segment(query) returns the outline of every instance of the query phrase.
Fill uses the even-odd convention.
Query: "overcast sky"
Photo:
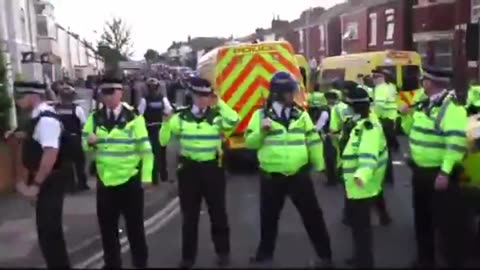
[[[268,28],[274,13],[282,19],[292,20],[299,17],[301,11],[311,6],[323,6],[327,8],[345,0],[240,0],[236,1],[228,0],[50,0],[55,6],[55,14],[57,22],[89,40],[97,40],[103,28],[104,21],[114,16],[122,17],[127,21],[132,30],[134,42],[134,57],[138,59],[143,57],[144,52],[150,47],[163,53],[172,41],[186,40],[188,36],[218,36],[227,37],[231,35],[238,36],[244,36],[250,34],[258,27]]]

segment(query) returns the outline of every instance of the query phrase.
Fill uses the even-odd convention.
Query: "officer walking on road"
[[[68,176],[66,167],[68,150],[62,138],[62,125],[58,116],[53,108],[45,103],[45,96],[46,86],[38,83],[22,82],[15,82],[16,103],[20,108],[31,111],[31,118],[26,128],[26,135],[23,142],[22,153],[23,164],[33,178],[27,183],[21,182],[17,187],[20,193],[35,201],[36,223],[39,245],[46,262],[47,268],[69,268],[70,264],[64,238],[62,222],[65,182]]]
[[[387,146],[382,127],[377,117],[370,113],[370,98],[368,92],[359,85],[357,88],[350,91],[347,97],[347,101],[354,111],[355,125],[350,133],[348,141],[342,155],[343,167],[343,174],[347,199],[346,206],[346,213],[352,229],[353,247],[353,258],[346,261],[357,268],[362,268],[366,269],[374,267],[373,245],[373,241],[371,221],[371,209],[382,189],[382,183],[384,178],[388,156]]]
[[[467,221],[460,193],[457,169],[466,152],[466,140],[467,114],[463,106],[459,105],[453,92],[446,90],[450,83],[451,73],[425,66],[422,83],[428,98],[423,102],[417,103],[413,109],[407,106],[401,107],[402,119],[402,127],[408,136],[411,155],[410,165],[412,169],[412,177],[414,220],[417,244],[417,260],[413,266],[435,268],[435,228],[439,229],[440,235],[444,243],[446,261],[449,268],[455,268],[464,266],[465,260],[465,225]]]
[[[221,149],[221,133],[234,128],[239,120],[237,113],[223,101],[215,96],[214,91],[208,81],[199,77],[192,77],[190,81],[193,100],[193,105],[181,110],[173,115],[168,121],[163,123],[160,133],[160,141],[163,146],[167,145],[172,135],[180,139],[180,159],[177,172],[179,195],[183,221],[182,230],[182,260],[180,264],[180,268],[192,268],[196,260],[198,244],[198,225],[202,199],[205,199],[210,217],[212,237],[217,255],[217,265],[222,266],[228,265],[230,260],[230,241],[228,220],[226,210],[226,183],[224,170],[220,165],[219,156]]]
[[[323,214],[316,197],[310,174],[309,160],[316,172],[324,171],[324,166],[322,141],[317,133],[310,117],[304,109],[294,103],[293,96],[298,87],[298,82],[287,72],[278,72],[272,78],[270,84],[270,90],[272,105],[255,112],[248,126],[246,133],[245,143],[248,148],[257,150],[261,170],[260,203],[261,237],[256,253],[251,259],[251,263],[263,263],[273,261],[275,245],[278,232],[278,221],[286,196],[290,197],[301,216],[319,259],[314,265],[322,267],[331,265],[331,251],[329,235],[323,218]]]
[[[396,119],[398,114],[397,109],[397,90],[395,85],[389,82],[389,80],[392,75],[389,71],[381,69],[376,69],[372,71],[376,86],[374,92],[374,109],[382,124],[387,141],[389,152],[389,160],[387,166],[386,179],[385,183],[394,184],[394,178],[392,156],[393,151],[398,151],[399,145],[396,136]]]
[[[100,86],[104,104],[103,108],[89,115],[83,130],[83,146],[86,151],[94,154],[96,164],[98,181],[97,186],[97,213],[102,239],[104,254],[105,267],[115,269],[121,268],[121,248],[119,240],[119,219],[122,214],[126,224],[127,235],[131,249],[133,266],[139,268],[147,268],[148,252],[143,221],[144,203],[144,191],[141,184],[147,184],[151,182],[153,166],[153,154],[148,138],[147,130],[144,118],[135,114],[132,108],[121,102],[123,91],[123,86],[121,81],[105,77]]]
[[[71,86],[67,84],[61,84],[58,88],[58,92],[60,99],[60,103],[56,104],[55,109],[65,129],[66,135],[70,137],[69,139],[73,150],[72,155],[74,156],[72,170],[72,182],[76,184],[72,188],[76,191],[81,191],[88,190],[85,162],[85,155],[82,148],[81,139],[82,128],[86,121],[86,118],[84,110],[73,102],[75,97],[75,89]],[[75,183],[75,178],[78,181]]]
[[[147,124],[147,128],[150,141],[154,155],[154,163],[152,181],[153,185],[158,185],[158,175],[160,172],[160,178],[162,182],[168,182],[167,160],[166,147],[160,146],[159,135],[160,128],[164,116],[172,113],[173,109],[165,94],[166,89],[165,82],[162,82],[154,78],[149,78],[147,81],[147,93],[145,97],[141,99],[138,108],[138,112],[143,115]]]

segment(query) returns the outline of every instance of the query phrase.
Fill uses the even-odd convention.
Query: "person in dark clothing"
[[[137,109],[140,114],[143,114],[147,125],[147,129],[151,146],[154,154],[154,167],[153,171],[152,182],[154,185],[158,185],[158,175],[160,172],[160,178],[162,182],[168,182],[168,176],[166,154],[166,147],[160,145],[159,138],[159,133],[164,115],[168,115],[172,113],[173,109],[169,101],[164,95],[166,88],[165,81],[160,81],[154,78],[149,78],[147,81],[147,93],[145,97],[141,99]]]
[[[22,149],[22,163],[32,177],[29,182],[20,182],[16,185],[18,191],[35,203],[36,224],[39,246],[46,263],[48,269],[56,268],[61,269],[70,269],[70,263],[65,242],[62,223],[64,195],[64,185],[66,176],[65,147],[62,141],[62,125],[54,109],[45,102],[45,96],[46,86],[35,82],[15,82],[16,103],[19,107],[31,112],[31,118],[25,129],[25,136]]]
[[[72,166],[72,181],[74,185],[69,189],[73,191],[81,191],[88,190],[86,170],[85,167],[85,155],[82,149],[81,142],[81,134],[82,128],[86,120],[84,110],[73,102],[75,95],[75,90],[71,85],[63,84],[59,86],[58,92],[60,97],[60,103],[55,105],[55,109],[58,114],[67,134],[66,135],[70,137],[70,141],[72,144],[73,155],[75,156]]]

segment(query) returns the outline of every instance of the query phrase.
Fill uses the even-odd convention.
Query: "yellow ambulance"
[[[366,75],[376,68],[380,68],[388,70],[394,75],[397,86],[400,89],[398,102],[399,106],[404,104],[411,105],[419,91],[415,90],[406,90],[402,88],[404,84],[404,78],[412,76],[420,76],[421,72],[421,57],[417,52],[411,51],[405,51],[388,50],[384,51],[369,52],[354,54],[350,54],[325,58],[320,65],[321,79],[339,79],[356,81],[358,74]]]

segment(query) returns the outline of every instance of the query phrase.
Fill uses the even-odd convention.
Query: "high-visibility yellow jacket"
[[[272,108],[256,110],[249,123],[245,137],[245,143],[248,148],[258,150],[257,154],[261,169],[266,172],[271,173],[280,173],[286,175],[293,175],[310,162],[311,162],[315,170],[320,171],[324,170],[323,147],[322,142],[315,128],[309,115],[303,108],[295,106],[291,110],[288,128],[281,124],[278,117]],[[262,129],[262,120],[265,116],[272,120],[271,130],[267,132]]]
[[[151,146],[149,140],[145,122],[143,116],[137,115],[128,107],[122,104],[123,108],[119,116],[119,120],[116,126],[110,131],[106,130],[105,124],[107,120],[106,109],[104,108],[90,114],[83,129],[82,138],[82,145],[85,151],[94,155],[97,171],[101,182],[106,186],[117,186],[126,183],[130,178],[139,173],[139,166],[141,163],[141,168],[140,177],[143,182],[151,182],[152,178],[153,162],[153,155]],[[87,142],[88,136],[93,133],[97,135],[97,142],[95,146],[90,146]]]
[[[358,120],[355,127],[351,132],[348,142],[342,155],[343,173],[347,198],[352,199],[361,199],[374,197],[379,194],[382,189],[382,182],[385,174],[388,156],[386,141],[381,124],[376,116],[373,114],[367,118]],[[356,178],[360,179],[363,183],[364,187],[359,187],[354,180]]]
[[[219,99],[218,104],[215,108],[208,108],[203,118],[199,119],[195,117],[191,111],[191,107],[187,107],[174,114],[169,120],[162,124],[160,131],[160,143],[163,147],[168,144],[172,136],[178,139],[180,143],[180,151],[181,155],[189,159],[197,161],[208,161],[216,159],[221,151],[222,144],[221,137],[222,132],[231,130],[235,127],[239,120],[238,114],[226,104],[223,100]]]
[[[392,84],[384,83],[375,87],[374,94],[374,108],[376,115],[380,118],[387,118],[395,121],[398,115],[397,106],[397,93],[395,88]]]
[[[411,114],[402,116],[402,127],[409,138],[409,142],[411,153],[411,157],[416,164],[421,167],[440,167],[444,173],[450,174],[454,166],[461,162],[466,152],[467,138],[466,140],[467,114],[465,108],[457,104],[455,99],[450,97],[446,97],[440,106],[433,107],[428,115],[425,112],[426,108],[418,108]]]

